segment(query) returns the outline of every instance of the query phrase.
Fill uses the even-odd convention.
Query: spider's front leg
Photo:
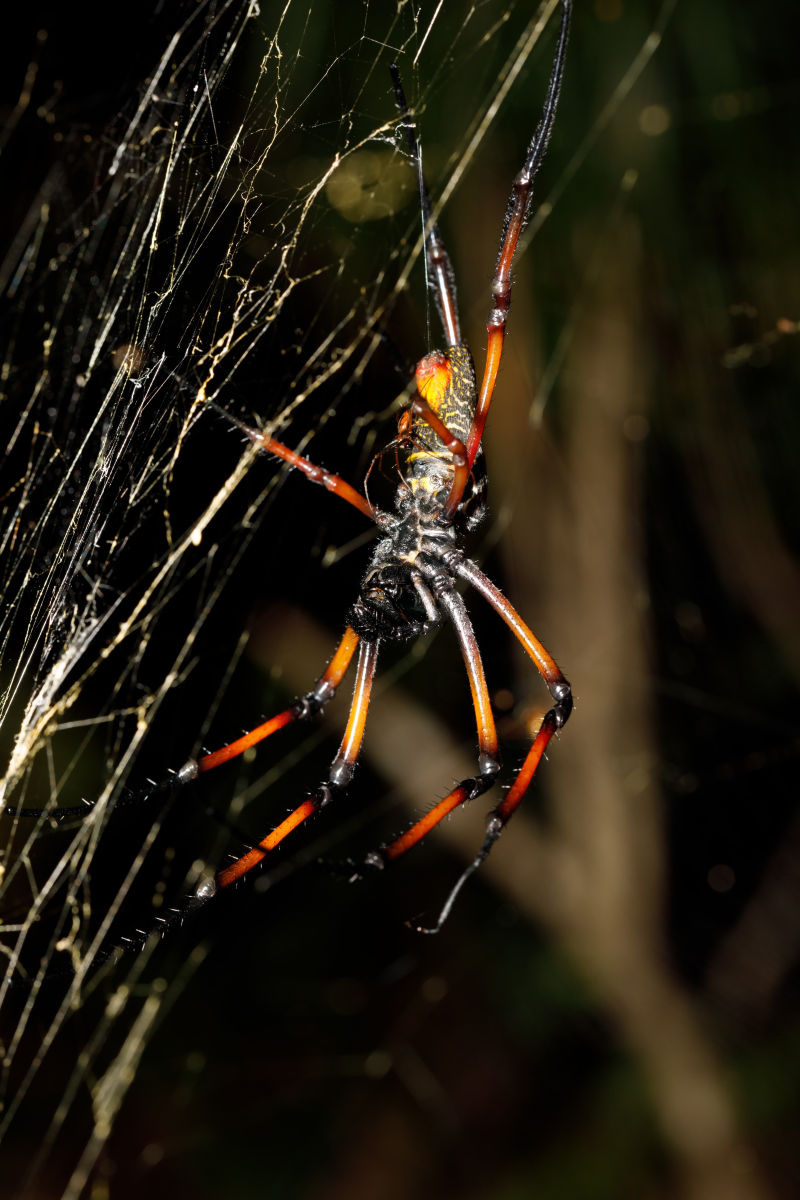
[[[507,209],[503,235],[492,285],[492,303],[487,322],[488,343],[482,381],[470,428],[466,437],[467,471],[472,468],[480,446],[501,362],[511,297],[512,268],[520,239],[531,207],[534,181],[547,149],[555,118],[563,75],[572,9],[572,0],[561,0],[562,15],[557,44],[541,119],[530,144],[522,167],[515,178]],[[446,509],[452,518],[462,499],[468,473],[454,474]]]
[[[212,402],[211,407],[247,436],[252,443],[260,450],[281,459],[294,468],[299,470],[311,482],[319,484],[357,509],[370,519],[380,524],[382,514],[371,504],[367,498],[341,477],[317,465],[261,430],[247,425]]]

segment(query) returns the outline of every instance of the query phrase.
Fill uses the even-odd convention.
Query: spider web
[[[5,965],[0,1130],[16,1195],[101,1195],[126,1151],[107,1149],[128,1090],[166,1049],[158,1033],[184,1012],[199,1046],[176,1066],[179,1088],[189,1089],[208,1052],[199,1026],[210,971],[244,990],[254,924],[268,923],[267,956],[313,923],[324,886],[308,866],[323,852],[343,855],[353,834],[369,849],[382,835],[358,801],[259,877],[256,915],[241,913],[241,896],[225,897],[197,914],[189,900],[202,879],[285,812],[323,775],[332,745],[322,732],[305,730],[197,790],[147,792],[200,747],[222,745],[307,685],[326,659],[293,607],[299,603],[336,638],[370,541],[357,514],[252,452],[215,406],[268,430],[359,486],[404,402],[408,363],[439,341],[435,311],[426,298],[414,181],[392,102],[387,63],[399,62],[420,127],[428,175],[456,266],[465,323],[480,348],[492,262],[510,179],[537,118],[549,66],[555,1],[541,7],[424,4],[396,6],[277,5],[204,0],[131,15],[131,45],[112,43],[99,99],[57,84],[56,20],[29,31],[23,83],[9,111],[3,155],[24,180],[0,277],[8,307],[2,371],[7,434],[3,533],[2,690],[4,850],[0,897]],[[595,15],[607,39],[621,27],[624,43],[586,111],[579,87],[565,97],[538,210],[525,236],[536,252],[543,350],[527,365],[503,367],[527,397],[515,418],[539,431],[550,422],[553,393],[583,316],[584,294],[599,273],[667,110],[657,103],[625,109],[651,64],[675,5],[667,4],[620,27],[615,5],[597,4]],[[480,554],[515,578],[523,505],[502,483]],[[583,247],[568,247],[587,167],[599,153],[614,160]],[[514,675],[513,658],[500,632],[480,627],[493,687]],[[445,653],[436,640],[388,661],[384,678],[391,682],[424,655],[434,677]],[[443,695],[458,694],[459,734],[470,763],[469,703],[456,663]],[[377,757],[360,768],[358,791],[374,798],[385,778],[376,723]],[[614,155],[614,132],[639,119],[639,158]],[[407,893],[388,900],[381,890],[381,927],[409,914]],[[287,900],[275,885],[286,877],[312,880],[308,904],[297,882]],[[515,599],[543,594],[517,565]],[[532,303],[514,294],[513,330],[523,328]],[[506,734],[522,745],[526,721],[517,704]],[[413,718],[390,708],[388,740]],[[458,769],[437,750],[441,789]],[[238,923],[233,959],[215,949]],[[515,550],[502,567],[495,545],[507,534]]]

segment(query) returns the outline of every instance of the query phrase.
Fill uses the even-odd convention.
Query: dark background
[[[411,655],[388,651],[351,800],[285,849],[277,866],[119,961],[104,954],[132,930],[153,928],[152,895],[179,906],[194,859],[217,864],[263,833],[324,775],[337,732],[298,731],[168,804],[133,802],[110,815],[81,895],[79,947],[88,947],[133,861],[136,876],[71,1017],[57,1015],[70,979],[54,946],[69,906],[25,944],[26,969],[47,968],[34,990],[20,983],[6,998],[4,1040],[23,1034],[4,1087],[11,1098],[51,1028],[58,1031],[3,1142],[14,1195],[60,1196],[83,1154],[90,1182],[68,1194],[320,1197],[790,1197],[798,1193],[797,949],[800,834],[796,814],[800,586],[796,476],[798,343],[796,15],[788,2],[763,15],[711,0],[674,6],[658,48],[627,95],[626,75],[662,18],[659,6],[598,0],[576,12],[561,110],[536,195],[553,208],[516,266],[508,349],[486,439],[492,516],[471,547],[573,679],[577,707],[520,814],[437,938],[414,936],[403,921],[435,910],[481,836],[482,812],[465,814],[384,877],[351,887],[314,863],[362,855],[442,795],[474,752],[468,690],[447,630]],[[466,151],[468,126],[530,14],[514,7],[498,33],[492,5],[472,17],[443,6],[416,70],[411,22],[319,4],[290,10],[280,30],[282,68],[268,52],[280,10],[267,2],[234,59],[165,194],[162,237],[145,276],[126,238],[164,161],[165,138],[153,131],[129,157],[138,186],[114,194],[105,180],[116,146],[169,39],[196,10],[178,4],[115,10],[112,27],[64,6],[32,8],[8,70],[3,219],[9,245],[32,245],[31,206],[50,205],[39,258],[7,284],[6,428],[25,418],[4,467],[9,526],[39,531],[4,542],[5,663],[25,661],[27,629],[45,668],[77,634],[88,581],[102,581],[96,613],[118,603],[109,631],[135,610],[145,582],[236,469],[242,440],[211,411],[184,427],[206,369],[200,357],[232,316],[236,275],[264,287],[294,237],[290,297],[214,374],[215,400],[246,420],[286,417],[278,435],[357,484],[392,429],[407,366],[439,339],[418,263],[404,292],[395,285],[416,233],[413,195],[383,220],[349,220],[322,196],[302,219],[304,191],[340,150],[394,116],[386,68],[396,49],[422,132],[434,198]],[[134,636],[103,660],[97,641],[86,650],[71,718],[115,718],[40,746],[20,787],[29,805],[54,792],[63,806],[94,797],[122,760],[126,797],[204,744],[222,745],[308,685],[335,643],[369,549],[358,513],[262,460],[150,600]],[[479,363],[503,205],[544,96],[553,22],[441,216],[459,282],[463,324]],[[525,663],[475,599],[471,601],[510,769],[522,759],[529,720],[546,705]],[[190,64],[159,112],[191,113],[192,88],[226,51],[234,10],[218,9],[214,27],[184,37]],[[142,344],[148,383],[101,410],[118,345]],[[127,767],[137,703],[156,694],[188,639],[192,647]],[[75,832],[42,830],[30,855],[39,886]],[[80,391],[106,299],[120,296],[113,333]],[[342,347],[360,349],[293,410],[289,402]],[[5,921],[18,921],[27,901],[19,875],[4,896]],[[260,171],[275,93],[288,114]],[[27,63],[37,60],[31,103],[13,115]],[[43,369],[43,330],[54,312],[58,336]],[[22,700],[7,709],[8,754]],[[188,268],[176,273],[174,246],[189,246]],[[241,121],[245,131],[224,172],[225,152]],[[90,517],[73,523],[69,487]],[[423,786],[415,772],[429,754],[436,766]],[[136,855],[155,825],[160,833],[140,865]],[[16,825],[8,856],[21,857]]]

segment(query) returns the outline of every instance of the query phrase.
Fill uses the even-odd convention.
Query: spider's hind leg
[[[436,600],[450,620],[458,640],[470,684],[479,742],[478,774],[461,781],[427,813],[402,834],[380,849],[368,854],[363,865],[369,868],[380,868],[401,857],[417,844],[450,813],[462,805],[481,796],[493,786],[500,768],[497,737],[482,660],[473,628],[461,596],[456,592],[450,574],[437,565],[421,563],[421,567]],[[357,869],[351,877],[359,878]]]
[[[378,654],[379,641],[368,642],[360,640],[356,681],[347,725],[339,750],[332,763],[326,780],[265,837],[227,867],[218,872],[210,888],[212,893],[233,884],[255,867],[293,831],[347,789],[351,780],[362,742]],[[349,627],[333,661],[314,689],[274,720],[288,717],[283,724],[313,715],[333,696],[335,689],[332,671],[337,659],[342,659],[336,669],[340,680],[346,670],[359,638]],[[216,754],[222,755],[252,738],[251,734]],[[205,756],[195,764],[201,770],[211,756]]]
[[[333,799],[335,794],[349,785],[361,744],[377,658],[378,642],[365,643],[352,628],[348,626],[327,668],[320,676],[311,690],[294,701],[289,707],[235,741],[215,751],[187,761],[172,779],[173,785],[183,785],[237,757],[287,725],[316,717],[334,696],[348,669],[357,646],[359,650],[357,676],[348,723],[340,749],[333,761],[326,781],[263,839],[230,865],[217,873],[213,880],[203,880],[198,898],[204,902],[222,888],[230,886],[253,868],[292,831]]]
[[[234,741],[217,750],[187,761],[176,774],[174,781],[179,784],[189,783],[199,776],[241,755],[279,730],[299,720],[306,720],[318,714],[333,697],[348,669],[360,639],[353,629],[348,627],[339,644],[330,663],[309,692],[295,700],[288,708]]]
[[[462,873],[447,898],[434,925],[430,927],[415,924],[416,931],[423,933],[437,933],[446,920],[462,887],[488,856],[493,846],[518,807],[531,783],[551,739],[566,723],[572,711],[573,701],[571,686],[552,658],[499,589],[477,566],[459,552],[450,552],[446,557],[448,567],[481,594],[504,620],[533,662],[547,685],[553,702],[546,714],[522,765],[506,795],[490,814],[485,837],[480,849],[473,860]]]
[[[437,934],[448,917],[461,890],[470,877],[478,870],[485,860],[519,805],[532,780],[551,738],[563,725],[566,718],[557,702],[548,711],[520,770],[505,797],[490,814],[483,843],[475,857],[462,873],[451,890],[434,924],[430,926],[415,923],[411,923],[416,932],[428,934]]]

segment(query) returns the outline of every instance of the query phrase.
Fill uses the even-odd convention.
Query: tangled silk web
[[[364,530],[309,486],[284,505],[287,473],[257,457],[209,405],[266,423],[275,434],[360,484],[374,452],[388,439],[407,378],[404,366],[439,338],[420,272],[421,229],[413,182],[391,95],[387,64],[398,61],[420,124],[434,200],[445,211],[452,195],[476,217],[485,201],[472,161],[500,139],[506,166],[490,195],[497,215],[475,268],[482,290],[466,299],[481,321],[510,174],[533,129],[549,66],[555,0],[538,9],[464,5],[457,19],[439,5],[341,6],[334,7],[206,0],[192,7],[172,4],[173,28],[161,21],[147,77],[103,129],[73,125],[36,88],[36,46],[8,130],[7,154],[33,126],[50,129],[62,152],[40,179],[1,266],[8,315],[3,355],[6,426],[0,639],[2,647],[3,803],[0,947],[4,960],[0,1137],[9,1138],[35,1104],[39,1134],[30,1170],[35,1174],[67,1142],[64,1195],[81,1195],[159,1017],[200,960],[192,938],[169,980],[152,967],[160,941],[146,936],[239,841],[193,801],[135,801],[149,777],[162,778],[202,744],[213,721],[216,744],[260,713],[221,719],[251,604],[311,566],[315,574]],[[605,119],[594,116],[585,145],[562,150],[528,237],[541,226]],[[615,85],[617,104],[656,45],[654,40]],[[472,252],[464,236],[453,257]],[[130,937],[136,952],[116,951]]]

